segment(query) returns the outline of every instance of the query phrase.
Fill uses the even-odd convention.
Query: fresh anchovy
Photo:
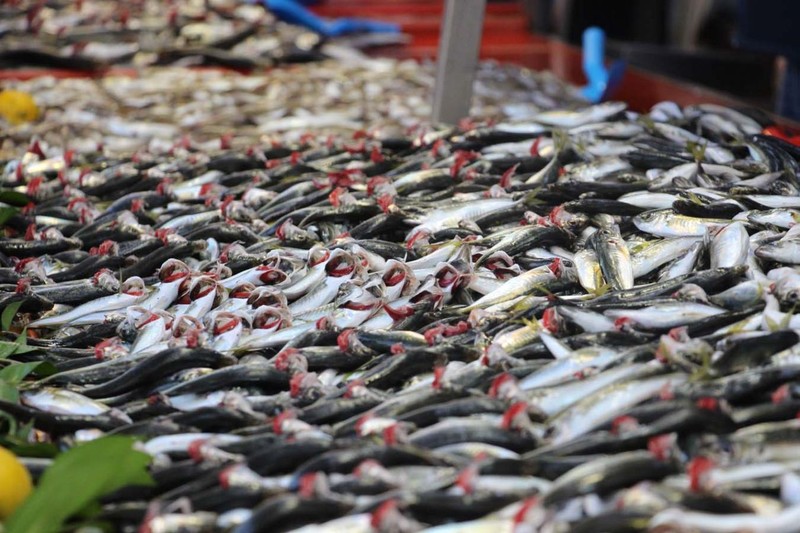
[[[690,250],[698,243],[698,239],[694,237],[680,237],[671,239],[664,239],[653,241],[648,241],[639,245],[634,245],[631,254],[632,267],[634,277],[637,278],[644,276],[663,265],[680,259],[690,255],[686,252]]]
[[[665,303],[639,309],[623,310],[609,310],[604,313],[613,319],[630,321],[637,325],[650,329],[667,328],[688,324],[696,320],[724,313],[724,310],[708,305],[686,302],[688,303]]]
[[[721,219],[709,219],[690,217],[673,213],[672,210],[656,210],[643,213],[634,217],[632,222],[642,231],[657,236],[666,237],[704,236],[707,232],[717,230],[728,225],[729,221]]]
[[[668,374],[641,380],[630,381],[611,386],[585,398],[568,411],[565,412],[551,423],[555,431],[551,439],[552,444],[557,445],[565,443],[586,433],[604,421],[610,420],[618,416],[627,408],[658,395],[664,387],[673,387],[682,384],[687,378],[682,374]]]
[[[667,280],[690,274],[694,269],[705,247],[704,243],[700,242],[695,242],[686,251],[682,257],[677,257],[670,263],[664,267],[659,275],[659,280]]]
[[[76,319],[89,315],[111,311],[135,305],[143,301],[147,294],[145,290],[144,282],[139,278],[134,277],[123,283],[120,289],[120,294],[105,297],[80,305],[65,313],[38,320],[31,323],[31,327],[42,327],[66,324]]]
[[[547,284],[557,279],[554,273],[551,265],[536,268],[523,273],[518,276],[511,279],[502,286],[479,299],[469,306],[467,309],[486,307],[510,300],[528,293],[537,289],[546,288]]]
[[[144,69],[134,78],[4,81],[0,109],[9,89],[31,93],[43,113],[37,123],[5,124],[0,175],[0,308],[19,307],[3,336],[2,373],[15,387],[0,404],[1,419],[65,450],[108,434],[132,435],[152,458],[150,487],[125,487],[97,503],[97,519],[120,531],[493,531],[796,530],[800,477],[796,458],[800,431],[800,311],[799,149],[750,111],[662,102],[641,115],[620,102],[586,105],[577,90],[544,73],[481,62],[470,116],[455,127],[425,121],[433,70],[428,66],[363,55],[345,45],[364,36],[325,38],[301,31],[290,48],[276,49],[293,26],[273,22],[258,5],[148,5],[121,15],[103,0],[30,9],[7,2],[0,34],[16,43],[45,38],[65,64],[134,50],[142,35],[151,41],[136,62],[194,61],[271,66],[269,75],[233,76],[213,70]],[[21,458],[37,477],[50,468],[48,460]],[[328,58],[283,69],[283,62]]]
[[[786,264],[800,264],[800,239],[796,238],[785,238],[773,243],[764,244],[758,247],[755,251],[755,255],[760,259],[765,259],[780,262]]]
[[[725,228],[719,231],[712,241],[710,246],[711,268],[725,267],[725,268],[737,266],[745,263],[749,249],[749,237],[743,224],[739,222],[734,222]]]
[[[707,531],[714,533],[725,533],[746,530],[780,533],[787,533],[794,530],[800,517],[800,506],[796,505],[788,508],[773,516],[759,516],[751,514],[735,514],[723,515],[669,508],[655,515],[650,521],[649,525],[653,528],[665,527]]]
[[[631,289],[634,285],[634,275],[630,254],[619,232],[619,228],[615,226],[609,229],[604,228],[594,234],[595,249],[604,279],[610,284],[613,290]]]

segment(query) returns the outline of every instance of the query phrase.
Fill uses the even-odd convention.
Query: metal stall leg
[[[447,0],[442,25],[438,56],[438,61],[432,120],[435,122],[454,124],[469,114],[474,78],[477,65],[482,31],[486,0]]]

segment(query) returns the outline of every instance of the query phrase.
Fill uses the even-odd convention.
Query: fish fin
[[[567,146],[570,141],[568,134],[564,131],[560,129],[552,129],[551,134],[554,145],[554,158],[557,158],[560,153],[565,150]]]
[[[641,123],[644,128],[651,132],[655,131],[655,121],[648,115],[641,114],[637,117],[637,121]]]
[[[599,282],[596,281],[596,290],[592,293],[596,296],[602,296],[611,290],[611,285],[605,282],[605,281],[601,274],[597,277],[599,278]]]
[[[767,326],[771,333],[772,332],[776,331],[780,328],[780,324],[771,319],[768,315],[764,315],[764,322],[765,320]]]
[[[793,305],[791,309],[787,313],[786,312],[778,325],[780,330],[787,330],[793,316],[797,305]]]
[[[522,200],[522,204],[527,207],[540,205],[544,205],[546,203],[542,200],[538,199],[538,194],[542,191],[542,187],[540,186],[535,188],[528,192]]]
[[[690,191],[687,191],[687,195],[689,200],[693,203],[697,205],[704,205],[703,201],[700,198],[697,194]]]
[[[686,150],[691,154],[694,159],[698,164],[704,160],[707,144],[698,142],[691,141],[687,141],[686,146]]]
[[[712,366],[712,354],[707,352],[700,352],[700,363],[697,367],[691,374],[689,378],[692,381],[704,381],[713,377]]]
[[[542,329],[538,321],[522,317],[521,316],[520,320],[525,326],[534,331],[539,331]]]

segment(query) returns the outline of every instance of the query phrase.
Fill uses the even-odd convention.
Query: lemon
[[[0,114],[5,120],[14,125],[36,120],[39,116],[39,110],[32,96],[25,92],[13,90],[0,91]]]
[[[13,453],[4,448],[0,447],[0,521],[7,519],[15,510],[28,496],[32,489],[32,483],[30,475],[26,468],[22,465]]]

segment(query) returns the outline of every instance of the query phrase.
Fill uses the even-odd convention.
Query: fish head
[[[356,261],[353,255],[346,251],[341,249],[337,249],[332,251],[329,259],[325,265],[325,269],[326,273],[329,277],[349,279],[356,274],[357,266],[361,263]]]
[[[270,330],[275,331],[291,325],[291,315],[284,309],[274,307],[262,306],[257,309],[253,315],[252,324],[253,329],[266,330]]]
[[[232,288],[229,292],[228,297],[236,299],[243,299],[248,300],[249,298],[256,289],[256,286],[252,283],[244,281],[238,284]]]
[[[228,219],[238,222],[248,223],[254,220],[258,219],[258,215],[250,208],[245,205],[244,202],[238,201],[233,201],[226,203],[222,203],[220,207],[223,215]]]
[[[319,390],[323,388],[323,385],[317,374],[313,372],[300,371],[295,373],[290,380],[290,398],[298,398],[313,390]]]
[[[205,275],[197,276],[189,291],[189,297],[192,302],[207,297],[213,293],[214,295],[214,302],[213,307],[215,307],[221,302],[225,295],[224,287],[212,276]]]
[[[207,319],[207,330],[210,331],[213,336],[218,336],[232,331],[241,330],[243,326],[243,319],[241,316],[231,312],[223,311],[222,311],[211,314]]]
[[[356,311],[364,311],[373,310],[382,303],[382,300],[363,287],[351,282],[345,282],[339,289],[336,299],[337,305],[340,307]]]
[[[664,218],[665,210],[656,210],[646,211],[637,215],[633,217],[633,221],[635,225],[644,224],[648,225],[653,224],[659,223]],[[666,211],[671,212],[671,209],[666,210]]]
[[[701,287],[695,284],[688,283],[683,285],[671,295],[671,298],[681,301],[689,301],[694,302],[709,303],[707,294]]]
[[[275,236],[281,241],[302,241],[308,238],[308,232],[293,223],[293,219],[289,218],[277,227],[275,231]]]
[[[505,401],[515,399],[521,399],[523,395],[518,385],[517,379],[512,375],[506,372],[504,372],[497,376],[492,382],[488,392],[489,396],[493,398],[497,398]]]
[[[22,275],[22,276],[42,281],[47,281],[48,279],[45,261],[41,258],[24,258],[17,262],[14,267],[14,271]]]
[[[315,245],[309,250],[307,263],[309,268],[315,267],[319,265],[325,265],[331,257],[331,251],[321,245]]]
[[[387,288],[380,273],[376,272],[372,272],[367,275],[366,280],[361,285],[362,288],[367,291],[375,297],[384,300],[386,300]]]
[[[264,306],[273,307],[287,310],[288,304],[286,297],[282,291],[275,287],[267,285],[254,288],[249,295],[247,299],[247,302],[250,307],[257,309]]]
[[[352,328],[345,329],[338,335],[336,340],[337,346],[342,353],[356,355],[369,354],[374,352],[370,349],[361,342],[358,335],[358,331]]]
[[[528,414],[528,404],[524,401],[517,401],[510,406],[505,412],[501,418],[500,425],[503,429],[510,430],[525,430],[531,427],[532,423]]]
[[[496,367],[506,361],[510,361],[511,358],[505,349],[498,343],[493,342],[485,346],[483,354],[480,359],[482,365],[490,367]]]
[[[229,267],[222,263],[217,261],[214,261],[209,263],[202,268],[201,272],[216,279],[226,279],[232,275],[232,271]]]
[[[242,196],[242,200],[246,206],[252,209],[257,209],[270,201],[277,196],[277,192],[273,191],[269,191],[256,187],[250,187]]]
[[[583,213],[572,213],[562,206],[555,206],[550,212],[547,217],[547,219],[551,225],[561,228],[576,231],[586,226],[589,222],[589,217]]]
[[[227,263],[231,258],[244,257],[249,255],[244,247],[239,243],[230,243],[223,247],[218,259],[222,263]]]
[[[295,348],[285,348],[274,357],[272,361],[273,364],[277,370],[288,373],[292,375],[298,372],[306,372],[308,369],[308,361],[301,351]]]
[[[120,289],[120,293],[138,297],[144,296],[146,292],[146,287],[143,279],[137,276],[133,276],[124,281],[121,285]]]
[[[112,337],[99,342],[94,347],[94,352],[95,358],[99,360],[113,359],[128,355],[128,350],[122,342],[122,340],[118,337]]]
[[[164,319],[165,324],[171,323],[172,317],[169,313],[162,311],[150,311],[139,306],[135,306],[127,309],[128,317],[132,317],[135,329],[139,330],[148,325],[161,319]]]
[[[382,503],[372,514],[370,518],[370,527],[376,531],[405,531],[417,529],[420,526],[415,527],[411,524],[411,520],[407,518],[400,512],[396,499],[389,499]]]
[[[268,265],[261,265],[256,268],[259,273],[259,281],[265,285],[274,286],[284,284],[288,281],[289,277],[285,272]]]
[[[406,240],[406,249],[411,250],[427,247],[430,244],[428,240],[432,232],[424,228],[419,227],[410,232]]]
[[[382,278],[387,288],[392,288],[402,286],[402,290],[401,294],[406,295],[414,290],[419,286],[419,282],[416,277],[412,269],[404,262],[393,259],[388,259],[383,274]]]
[[[267,254],[266,261],[262,264],[270,266],[275,269],[283,271],[290,277],[306,269],[306,263],[298,257],[288,254],[279,250],[272,250]]]
[[[494,253],[483,262],[483,266],[490,270],[498,280],[505,280],[515,276],[521,273],[521,267],[515,263],[514,259],[505,252],[499,251]]]
[[[437,280],[434,276],[428,276],[422,283],[418,289],[409,300],[411,304],[421,304],[425,302],[429,302],[433,304],[433,309],[440,309],[444,302],[445,291],[442,290],[439,286]]]
[[[180,315],[173,320],[171,329],[173,339],[187,339],[194,338],[195,340],[199,339],[199,335],[204,332],[204,327],[199,320],[189,315]]]
[[[171,283],[185,278],[191,275],[192,271],[184,262],[177,259],[172,258],[165,261],[159,269],[158,276],[162,283]]]
[[[104,268],[94,274],[91,279],[92,284],[97,287],[112,292],[117,292],[120,288],[120,282],[111,270]]]
[[[396,485],[398,481],[393,474],[375,459],[365,459],[354,468],[353,475],[360,479],[365,481],[372,480],[390,484],[392,485]]]
[[[437,266],[433,275],[436,281],[437,286],[444,292],[451,293],[461,287],[460,283],[462,279],[462,274],[456,267],[449,263],[440,263]]]
[[[522,501],[514,514],[512,522],[513,526],[512,531],[542,531],[544,526],[553,518],[550,511],[544,508],[540,503],[539,496],[531,496]]]
[[[105,240],[99,246],[90,248],[90,255],[109,256],[117,256],[119,253],[119,244],[112,240]]]
[[[800,287],[796,287],[786,291],[782,295],[782,299],[785,303],[795,305],[800,303]]]

